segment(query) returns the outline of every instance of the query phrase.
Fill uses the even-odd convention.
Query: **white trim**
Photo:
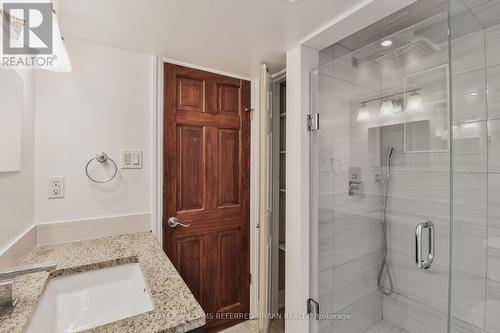
[[[155,102],[156,110],[154,120],[155,131],[156,135],[154,135],[154,164],[155,166],[152,175],[153,179],[152,186],[154,202],[153,203],[152,213],[155,224],[154,234],[161,245],[163,246],[162,218],[163,198],[163,118],[163,95],[164,61],[158,57],[156,61],[155,71],[156,73],[155,79],[156,89]]]
[[[27,255],[29,251],[35,248],[37,243],[36,236],[36,225],[32,225],[23,231],[7,245],[0,249],[0,269],[9,267],[16,266],[20,263],[20,259]]]
[[[251,108],[253,108],[251,124],[251,155],[250,186],[251,190],[250,197],[250,271],[252,275],[252,282],[250,286],[250,311],[253,315],[258,314],[259,270],[259,230],[257,226],[259,222],[259,202],[260,198],[259,185],[259,179],[260,175],[259,166],[259,124],[260,120],[259,89],[259,80],[255,80],[251,82]]]
[[[373,0],[365,0],[360,3],[355,5],[339,15],[330,21],[314,31],[299,42],[299,44],[305,44],[310,40],[321,34],[330,28],[362,9],[375,1]]]
[[[364,0],[334,18],[329,22],[318,29],[303,39],[298,45],[304,45],[315,50],[321,50],[384,18],[393,13],[409,5],[418,0]]]
[[[271,75],[271,79],[275,81],[277,80],[284,79],[282,78],[286,77],[286,68],[283,69]]]
[[[163,98],[164,63],[169,63],[206,71],[249,81],[251,82],[251,108],[255,110],[252,112],[251,129],[250,162],[251,166],[250,185],[251,190],[250,197],[250,273],[252,276],[252,282],[250,285],[250,314],[258,314],[258,240],[259,240],[257,227],[259,215],[259,149],[258,145],[259,141],[259,80],[251,80],[244,77],[170,59],[157,57],[156,80],[156,109],[155,126],[156,130],[155,147],[155,168],[153,176],[153,192],[154,204],[152,218],[156,223],[155,230],[158,241],[162,244],[162,216],[163,194]]]
[[[285,321],[285,329],[287,333],[309,333],[309,320],[304,319],[307,312],[306,301],[309,297],[310,251],[309,226],[309,201],[310,165],[309,167],[310,136],[307,130],[307,116],[310,112],[310,70],[319,66],[319,55],[318,51],[299,45],[287,52],[287,99],[286,103],[287,115],[286,132],[294,135],[287,135],[286,150],[286,163],[287,167],[286,178],[287,189],[286,206],[286,248],[285,310],[289,315]]]
[[[193,64],[180,61],[163,57],[162,60],[164,63],[168,63],[172,64],[191,68],[205,71],[213,73],[231,77],[239,79],[248,81],[252,81],[252,79],[250,78],[231,73],[226,72],[211,68],[200,66]]]

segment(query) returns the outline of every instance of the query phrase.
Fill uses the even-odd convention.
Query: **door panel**
[[[203,289],[203,275],[202,277],[203,269],[203,263],[202,259],[203,257],[204,239],[200,236],[196,236],[197,237],[180,238],[176,240],[177,246],[177,268],[179,272],[195,297],[201,300]]]
[[[179,66],[167,64],[165,68],[164,153],[164,249],[171,260],[207,314],[215,316],[225,313],[249,313],[249,160],[250,118],[245,109],[250,107],[250,82]],[[206,331],[217,331],[239,321],[227,318],[207,319]],[[188,226],[169,227],[167,223],[170,217],[176,217],[178,221]]]
[[[233,205],[237,205],[239,201],[239,142],[238,131],[234,130],[223,129],[219,131],[219,180],[219,197],[220,199],[219,206]]]
[[[205,109],[204,104],[205,99],[204,96],[205,89],[204,86],[204,81],[192,79],[184,78],[179,78],[176,80],[177,90],[177,110],[183,110],[200,112],[204,112]]]
[[[197,127],[179,126],[177,130],[178,134],[177,140],[178,144],[177,153],[179,157],[178,175],[177,179],[178,185],[178,210],[200,209],[203,208],[204,167],[203,162],[203,143],[204,131],[202,127]]]

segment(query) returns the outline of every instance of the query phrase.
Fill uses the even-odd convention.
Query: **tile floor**
[[[222,333],[258,333],[258,327],[257,320],[250,320],[233,327],[227,329],[221,332]],[[270,328],[269,333],[285,333],[284,326],[284,320],[274,320],[271,324]]]
[[[363,333],[407,333],[409,332],[395,325],[381,319],[371,327]]]

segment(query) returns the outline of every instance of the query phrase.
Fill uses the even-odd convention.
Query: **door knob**
[[[178,219],[175,217],[170,217],[168,220],[168,226],[172,228],[174,228],[178,226],[178,225],[183,227],[186,228],[190,226],[190,224],[186,224],[180,223]]]

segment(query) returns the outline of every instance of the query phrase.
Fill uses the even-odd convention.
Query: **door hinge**
[[[250,120],[253,120],[253,116],[255,109],[253,108],[245,108],[244,111],[249,113],[250,115]]]
[[[308,299],[307,302],[307,313],[311,319],[319,320],[320,307],[318,302],[317,302],[312,299]]]
[[[319,113],[313,113],[315,114],[311,114],[307,115],[307,130],[310,131],[314,131],[319,130],[320,126],[319,119]]]
[[[252,281],[252,275],[250,272],[249,277],[249,282],[251,285]]]

